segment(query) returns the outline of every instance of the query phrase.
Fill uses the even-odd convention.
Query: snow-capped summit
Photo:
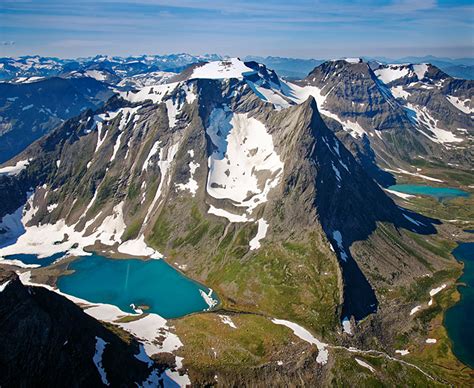
[[[435,68],[429,64],[423,63],[421,64],[396,64],[380,65],[379,68],[375,69],[374,72],[380,80],[386,84],[389,84],[393,82],[402,78],[404,79],[408,79],[413,82],[418,81],[422,81],[426,76],[428,71],[432,72]]]
[[[349,63],[362,63],[363,61],[363,59],[359,57],[348,57],[344,58],[345,61]]]
[[[219,79],[234,78],[241,79],[247,75],[254,74],[256,71],[246,65],[247,64],[238,58],[231,58],[227,60],[216,61],[205,63],[200,66],[195,67],[190,77],[191,79],[195,78],[214,79]]]

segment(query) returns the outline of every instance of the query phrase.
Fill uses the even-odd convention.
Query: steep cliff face
[[[434,157],[446,162],[458,162],[468,167],[472,156],[473,127],[474,97],[474,82],[469,80],[456,79],[447,75],[436,67],[429,64],[420,64],[418,65],[386,65],[374,70],[377,77],[387,88],[402,106],[418,133],[429,140]]]
[[[88,315],[79,307],[64,297],[42,287],[24,286],[14,272],[1,271],[0,276],[0,332],[1,336],[0,369],[0,383],[2,387],[35,386],[39,387],[70,386],[74,387],[85,386],[130,386],[144,383],[148,378],[152,369],[147,362],[140,361],[137,357],[140,353],[139,344],[129,337],[125,340]]]
[[[469,166],[472,123],[471,112],[473,92],[472,81],[453,79],[432,65],[383,65],[372,67],[360,60],[340,60],[326,62],[316,68],[303,80],[290,87],[299,95],[312,94],[316,99],[320,110],[329,126],[351,151],[361,164],[365,166],[370,175],[383,185],[389,185],[392,181],[378,166],[394,168],[409,164],[412,159],[423,158],[444,163],[455,162],[465,166]]]

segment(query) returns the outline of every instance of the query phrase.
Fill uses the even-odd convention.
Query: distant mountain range
[[[63,59],[51,57],[29,56],[14,58],[0,58],[0,80],[10,81],[16,78],[21,81],[29,77],[38,77],[57,76],[67,73],[93,71],[105,72],[122,78],[147,73],[159,71],[166,72],[179,72],[189,65],[194,63],[220,60],[228,57],[215,54],[193,55],[183,53],[181,54],[159,55],[147,55],[123,57],[98,55],[94,57],[71,59]],[[396,59],[381,57],[362,57],[367,61],[377,61],[384,64],[395,63],[431,63],[453,77],[467,79],[474,79],[474,58],[463,58],[455,59],[430,56],[422,57],[407,57]],[[328,59],[305,59],[282,57],[245,56],[243,60],[259,62],[276,71],[280,76],[290,79],[302,79],[314,68]]]

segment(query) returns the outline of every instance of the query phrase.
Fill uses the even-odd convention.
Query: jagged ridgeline
[[[232,59],[192,66],[165,84],[119,93],[97,111],[88,110],[64,123],[32,145],[11,162],[13,174],[0,176],[2,201],[3,239],[18,242],[2,249],[3,256],[20,252],[46,255],[66,251],[79,256],[85,247],[139,256],[165,255],[170,261],[186,265],[188,274],[216,289],[226,305],[283,317],[292,316],[318,330],[333,330],[340,318],[353,317],[359,320],[376,311],[379,302],[375,288],[377,282],[406,282],[426,272],[426,264],[399,250],[397,239],[407,239],[404,230],[427,234],[436,232],[432,221],[396,206],[320,117],[317,103],[330,103],[330,99],[321,100],[322,91],[308,81],[298,85],[285,82],[263,65]],[[352,256],[351,246],[356,242],[367,242],[369,247],[364,255]],[[409,133],[406,141],[418,150],[418,139]],[[372,83],[378,84],[372,71],[364,63]],[[403,109],[397,107],[387,120],[402,114]],[[25,230],[13,221],[23,215]],[[377,234],[382,225],[385,233]],[[430,268],[438,266],[435,259]]]

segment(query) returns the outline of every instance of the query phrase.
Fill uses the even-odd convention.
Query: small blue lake
[[[460,243],[458,247],[454,249],[452,253],[456,258],[464,263],[464,270],[459,282],[466,284],[458,287],[461,297],[460,301],[455,305],[447,310],[444,323],[453,346],[453,351],[460,361],[474,369],[474,336],[472,332],[474,325],[474,242]]]
[[[399,184],[388,187],[392,190],[407,194],[432,196],[439,200],[447,199],[451,199],[457,197],[468,197],[469,193],[456,188],[442,187],[437,187],[425,185]]]
[[[209,308],[200,291],[209,294],[209,289],[189,279],[162,260],[110,259],[93,253],[92,256],[83,257],[71,263],[68,269],[76,271],[72,274],[59,277],[57,281],[57,286],[62,292],[96,303],[102,303],[114,305],[126,312],[134,313],[130,305],[150,307],[143,312],[156,313],[167,319],[180,317],[195,312],[203,311]],[[213,300],[218,298],[212,294]]]
[[[34,254],[18,254],[8,255],[4,257],[7,260],[18,260],[25,264],[32,265],[39,265],[40,267],[44,267],[50,265],[64,256],[65,252],[61,252],[44,258],[38,258],[38,256]]]

